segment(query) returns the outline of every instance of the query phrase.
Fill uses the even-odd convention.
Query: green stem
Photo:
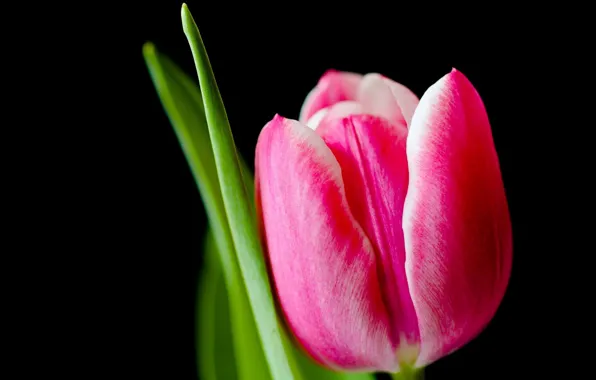
[[[398,373],[391,373],[390,376],[391,376],[393,380],[424,380],[424,370],[422,369],[415,369],[407,367],[403,367]]]

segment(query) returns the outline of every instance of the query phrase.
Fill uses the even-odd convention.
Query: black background
[[[533,378],[552,373],[548,363],[560,353],[550,348],[553,332],[551,294],[546,289],[552,278],[544,269],[556,247],[546,250],[536,244],[543,215],[536,189],[548,183],[536,169],[542,157],[536,151],[542,144],[539,135],[552,127],[535,121],[528,113],[535,106],[528,101],[538,91],[534,83],[548,64],[536,56],[542,48],[541,32],[527,23],[525,16],[487,5],[438,11],[436,16],[378,5],[339,6],[323,9],[322,4],[286,3],[264,7],[193,1],[187,2],[201,31],[221,92],[239,151],[251,164],[260,128],[276,114],[296,119],[303,99],[327,68],[358,72],[379,72],[411,88],[418,96],[453,67],[463,72],[476,87],[485,103],[492,126],[510,207],[514,237],[514,264],[509,289],[498,313],[485,331],[461,350],[429,366],[427,379],[480,379]],[[71,52],[86,43],[86,36],[93,35],[93,50],[85,49],[72,66],[71,74],[83,89],[77,96],[90,131],[76,143],[84,157],[74,161],[90,195],[81,201],[91,205],[83,211],[91,216],[91,236],[80,249],[93,259],[89,266],[102,273],[94,280],[93,321],[83,327],[83,345],[99,347],[99,354],[89,361],[86,373],[112,368],[119,376],[133,378],[196,379],[194,340],[194,304],[205,220],[201,199],[175,135],[156,94],[142,57],[142,43],[151,41],[194,78],[194,64],[180,22],[180,2],[160,1],[85,10],[78,29],[70,31]],[[100,148],[86,152],[87,141]],[[99,171],[88,178],[90,166]]]

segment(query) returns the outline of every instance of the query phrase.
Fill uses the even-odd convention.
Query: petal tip
[[[427,92],[440,91],[446,91],[449,93],[453,93],[456,89],[469,88],[474,88],[473,84],[469,80],[463,73],[454,67],[452,67],[451,71],[443,76],[428,89]]]
[[[275,113],[272,119],[267,123],[265,125],[263,129],[277,128],[284,125],[288,119],[284,117],[277,113]]]
[[[446,77],[450,79],[459,85],[463,84],[464,83],[471,83],[464,73],[463,73],[454,67],[452,67],[452,69],[450,73],[445,76]]]
[[[332,68],[328,69],[327,69],[320,78],[319,82],[322,82],[338,75],[340,72],[339,70]]]
[[[370,72],[372,73],[368,73],[363,77],[368,78],[372,78],[376,80],[382,80],[386,78],[382,74],[375,72]]]
[[[276,112],[271,122],[280,123],[284,123],[291,119],[289,119],[277,113]]]

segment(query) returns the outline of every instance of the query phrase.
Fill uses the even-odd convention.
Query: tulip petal
[[[328,70],[320,79],[317,85],[307,96],[300,112],[300,122],[305,123],[319,110],[329,107],[338,102],[348,100],[355,100],[359,85],[363,75],[349,72],[344,72],[333,70]]]
[[[364,76],[360,84],[357,95],[357,101],[363,105],[365,113],[382,116],[396,124],[409,126],[416,107],[420,101],[415,94],[405,86],[381,75],[376,73],[371,73]]]
[[[405,249],[401,224],[403,207],[408,187],[408,177],[406,151],[406,141],[407,131],[405,126],[398,128],[381,117],[361,114],[331,121],[317,130],[338,161],[341,168],[349,206],[355,218],[362,227],[372,243],[378,262],[378,268],[384,300],[389,312],[392,328],[392,339],[399,347],[397,358],[400,362],[408,362],[414,364],[419,338],[416,314],[410,297],[408,284],[405,272]]]
[[[376,272],[377,263],[371,244],[350,212],[338,162],[320,137],[306,125],[277,116],[262,130],[257,144],[255,165],[256,169],[257,204],[277,296],[289,327],[309,354],[324,365],[345,370],[395,370],[395,356],[389,336],[389,323]]]
[[[385,118],[396,125],[403,126],[407,125],[400,106],[391,89],[388,82],[380,75],[375,73],[371,73],[364,76],[360,84],[357,95],[357,101],[363,105],[365,113],[381,116]]]
[[[343,118],[351,115],[355,115],[364,113],[363,105],[355,101],[341,101],[327,108],[322,109],[318,111],[308,120],[307,124],[311,129],[316,130],[320,125],[324,125],[334,120]]]
[[[388,78],[383,77],[384,80],[388,85],[402,112],[402,114],[408,126],[410,126],[412,118],[416,108],[419,103],[418,97],[407,87]]]
[[[323,108],[318,111],[313,115],[310,117],[306,123],[306,125],[310,128],[314,130],[316,130],[316,129],[320,123],[324,118],[328,112],[330,108]]]
[[[414,114],[407,141],[407,152],[409,164],[410,186],[404,208],[404,228],[406,251],[406,270],[413,300],[419,321],[421,340],[421,350],[417,365],[426,365],[457,349],[475,337],[488,323],[496,311],[506,289],[511,269],[512,241],[509,214],[497,156],[495,150],[488,118],[482,101],[473,86],[464,75],[455,69],[429,88],[423,96]]]

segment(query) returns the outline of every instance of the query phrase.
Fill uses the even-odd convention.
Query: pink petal
[[[306,125],[310,128],[314,130],[318,127],[320,123],[324,118],[328,112],[330,108],[324,108],[319,110],[310,117],[306,123]]]
[[[406,272],[419,322],[421,338],[421,352],[417,363],[424,366],[457,349],[475,337],[488,323],[496,311],[504,294],[511,270],[512,244],[510,220],[498,161],[485,108],[477,92],[464,75],[454,69],[430,88],[423,96],[414,115],[407,140],[407,152],[409,164],[410,186],[404,209],[404,228],[406,251]]]
[[[318,111],[333,105],[338,102],[346,100],[355,100],[357,91],[362,75],[348,72],[342,72],[334,70],[328,70],[320,79],[317,85],[308,95],[302,107],[299,118],[300,122],[305,123]]]
[[[397,100],[394,96],[388,82],[380,74],[366,74],[360,84],[357,95],[358,102],[362,104],[365,113],[381,116],[385,118],[396,125],[405,127],[407,124]]]
[[[338,161],[341,168],[348,203],[357,222],[363,227],[365,234],[369,237],[378,261],[378,270],[385,303],[388,307],[391,324],[392,341],[400,347],[396,358],[401,362],[408,361],[415,363],[419,338],[417,319],[410,295],[405,270],[405,253],[403,232],[401,227],[403,206],[408,187],[408,177],[406,151],[406,141],[407,129],[397,128],[384,118],[370,115],[353,115],[342,119],[336,119],[317,130]]]
[[[410,126],[413,115],[415,110],[418,105],[419,101],[418,97],[409,89],[407,87],[388,78],[384,77],[384,81],[388,84],[390,89],[400,108],[403,116],[408,126]]]
[[[371,244],[350,211],[346,198],[340,168],[336,159],[320,137],[303,124],[277,116],[261,131],[256,150],[256,172],[257,206],[259,210],[276,292],[288,325],[304,348],[318,361],[328,366],[348,370],[395,370],[395,355],[389,333],[390,328],[377,277],[377,263]]]
[[[364,76],[357,93],[357,100],[363,105],[365,113],[382,116],[386,118],[397,125],[402,125],[409,126],[415,109],[419,101],[416,95],[406,87],[379,74],[372,73]]]
[[[355,101],[341,101],[327,108],[320,110],[308,120],[307,125],[311,128],[316,130],[321,125],[323,125],[335,120],[343,118],[351,115],[355,115],[364,113],[363,105]]]

